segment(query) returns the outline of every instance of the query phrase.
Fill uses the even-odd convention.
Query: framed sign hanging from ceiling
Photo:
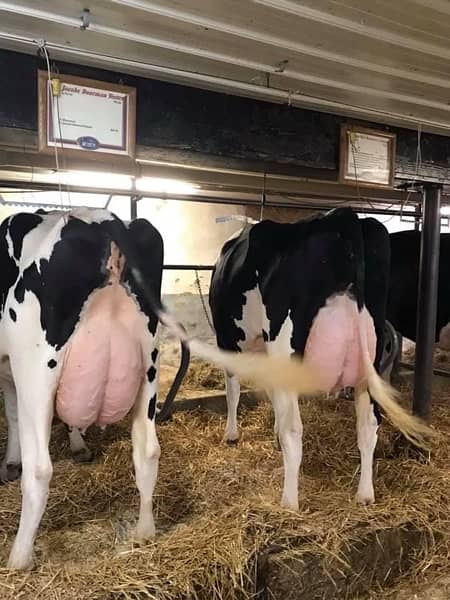
[[[346,124],[341,126],[339,179],[340,183],[377,187],[392,187],[394,178],[396,134],[387,132]]]
[[[55,147],[73,155],[85,154],[98,157],[102,155],[109,160],[114,156],[134,159],[135,153],[136,106],[136,90],[132,87],[61,74],[55,75],[49,80],[47,71],[38,71],[38,128],[39,148],[40,152],[54,152]]]

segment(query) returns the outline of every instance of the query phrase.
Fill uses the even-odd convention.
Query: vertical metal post
[[[416,217],[415,215],[414,224],[414,228],[417,232],[418,231],[420,230],[421,214],[421,205],[418,203],[417,202],[415,209]]]
[[[137,219],[137,203],[140,198],[140,197],[136,195],[132,195],[130,198],[130,220],[134,220]]]
[[[413,413],[425,419],[429,417],[430,410],[433,372],[432,367],[436,323],[439,265],[441,185],[432,183],[424,185],[423,215],[422,226],[418,294],[418,310],[416,332],[416,345],[413,404]]]

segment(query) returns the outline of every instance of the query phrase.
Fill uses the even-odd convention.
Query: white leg
[[[298,476],[302,458],[302,438],[303,428],[298,405],[298,400],[295,394],[280,392],[273,392],[271,395],[274,408],[279,440],[282,450],[284,466],[284,483],[281,504],[286,507],[294,510],[298,510]]]
[[[9,380],[2,380],[1,385],[4,397],[5,405],[5,411],[8,428],[8,436],[6,453],[0,469],[0,479],[3,481],[11,481],[20,478],[21,468],[21,458],[17,411],[17,400],[15,387],[13,382]]]
[[[82,463],[84,462],[88,462],[92,460],[92,453],[85,443],[83,436],[80,430],[76,427],[69,427],[68,430],[70,449],[73,456],[74,461]]]
[[[227,407],[227,420],[223,440],[224,442],[231,443],[237,442],[239,435],[237,420],[237,412],[240,395],[240,384],[239,379],[235,376],[225,372],[226,393]]]
[[[373,456],[377,441],[378,422],[367,390],[357,389],[355,393],[357,424],[357,437],[361,460],[361,468],[360,479],[356,498],[357,502],[364,504],[371,504],[375,500],[373,484]]]
[[[151,383],[145,381],[140,392],[135,409],[132,428],[133,457],[136,475],[136,482],[140,495],[140,511],[135,536],[137,540],[142,541],[154,537],[155,531],[152,502],[153,493],[157,478],[160,452],[160,448],[156,434],[155,419],[157,383],[157,378]]]
[[[8,562],[8,569],[24,569],[32,567],[32,556],[35,537],[47,502],[49,485],[52,474],[52,466],[48,449],[53,411],[55,382],[50,373],[43,371],[43,373],[36,373],[18,378],[21,385],[17,385],[18,414],[22,464],[22,507],[19,527]]]

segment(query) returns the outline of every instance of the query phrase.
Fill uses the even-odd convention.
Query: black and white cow
[[[373,503],[372,464],[379,422],[377,403],[397,427],[411,439],[420,444],[426,428],[408,414],[394,401],[392,391],[376,373],[382,354],[389,262],[389,236],[384,226],[374,219],[359,219],[351,209],[344,208],[289,225],[268,221],[245,227],[238,235],[226,242],[217,261],[212,275],[209,299],[218,345],[222,349],[239,352],[263,346],[269,355],[301,356],[304,365],[320,373],[322,391],[329,392],[348,386],[355,387],[358,443],[361,456],[361,473],[356,500],[362,503]],[[302,425],[296,392],[278,389],[274,384],[271,394],[275,415],[275,429],[283,452],[284,476],[282,504],[293,509],[298,509],[298,473],[302,457]],[[238,440],[237,413],[240,391],[239,378],[226,372],[226,386],[228,413],[224,439],[229,442]],[[370,401],[369,392],[376,402]]]
[[[108,211],[78,209],[69,214],[56,211],[45,214],[15,214],[0,225],[0,309],[0,383],[3,390],[8,427],[8,441],[3,469],[18,474],[22,465],[22,510],[19,528],[9,560],[9,568],[25,568],[31,565],[34,539],[46,504],[52,469],[48,448],[52,418],[55,410],[62,420],[77,431],[93,424],[106,425],[118,421],[133,407],[133,455],[141,501],[136,536],[143,539],[153,536],[152,494],[156,479],[160,451],[155,431],[158,359],[158,320],[151,304],[114,240],[133,249],[136,266],[153,298],[159,299],[163,259],[162,237],[151,224],[141,219],[132,222],[128,229]],[[190,357],[185,346],[181,370],[185,372]]]
[[[421,231],[410,230],[390,234],[391,256],[390,278],[387,311],[387,318],[393,326],[402,336],[415,342],[417,319],[417,305],[419,270],[421,238]],[[450,234],[440,234],[440,249],[437,314],[436,323],[435,340],[443,350],[450,350],[450,279],[449,275],[450,255]]]

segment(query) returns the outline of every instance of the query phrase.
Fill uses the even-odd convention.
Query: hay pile
[[[218,390],[224,390],[224,375],[223,370],[198,360],[191,360],[188,370],[182,384],[180,391],[187,390],[197,390],[201,389]]]
[[[0,569],[0,595],[1,599],[84,600],[145,599],[169,600],[182,599],[235,600],[252,598],[256,590],[256,555],[272,547],[292,557],[312,551],[324,559],[339,556],[343,548],[356,543],[362,533],[410,523],[430,532],[433,542],[424,547],[415,571],[419,578],[425,569],[437,572],[449,568],[450,494],[450,447],[441,443],[428,466],[411,460],[406,456],[389,460],[391,432],[385,425],[376,464],[377,505],[357,508],[352,499],[357,483],[358,452],[355,441],[353,403],[344,401],[301,401],[305,429],[304,460],[301,476],[301,505],[299,515],[278,508],[282,476],[282,458],[273,443],[271,409],[267,402],[241,416],[242,440],[236,448],[220,444],[225,418],[206,413],[175,413],[173,421],[158,428],[162,451],[155,501],[155,513],[158,532],[157,541],[135,548],[126,537],[137,516],[138,495],[133,481],[129,422],[109,428],[104,435],[92,430],[88,441],[96,456],[93,465],[75,466],[70,458],[63,426],[55,425],[51,450],[55,468],[48,506],[37,538],[37,570],[26,574],[10,574]],[[19,518],[19,483],[0,487],[0,565],[5,565]],[[435,406],[434,419],[444,431],[450,432],[448,397]]]

